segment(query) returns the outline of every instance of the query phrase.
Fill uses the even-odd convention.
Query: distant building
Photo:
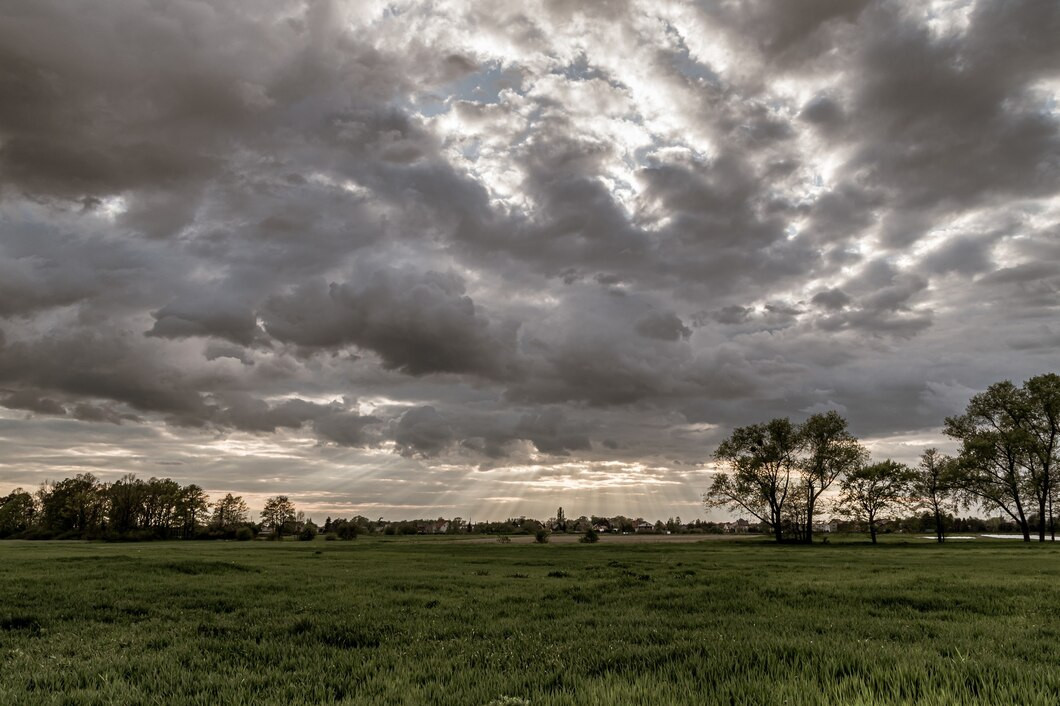
[[[733,522],[718,523],[718,525],[724,533],[748,533],[750,530],[750,523],[744,519],[739,519]]]

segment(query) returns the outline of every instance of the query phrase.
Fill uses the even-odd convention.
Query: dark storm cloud
[[[634,327],[637,333],[644,337],[672,341],[676,341],[690,336],[692,332],[677,315],[671,312],[656,312],[648,315],[638,320]]]
[[[62,446],[63,434],[98,434],[143,456],[153,443],[186,468],[207,467],[239,484],[280,469],[271,455],[202,459],[180,444],[236,436],[251,446],[303,441],[290,482],[309,483],[307,469],[382,468],[393,478],[424,483],[460,468],[520,468],[606,480],[576,465],[609,461],[683,469],[704,459],[732,425],[832,408],[844,410],[862,435],[930,432],[970,394],[999,378],[1023,379],[1055,364],[1060,263],[1060,5],[1045,1],[649,3],[643,2],[505,4],[323,1],[278,3],[15,0],[0,11],[0,424],[15,425],[4,442]],[[484,479],[481,494],[511,495]],[[409,492],[430,507],[427,485]]]
[[[317,282],[300,287],[291,293],[271,299],[263,310],[265,331],[279,340],[310,349],[334,349],[353,344],[378,353],[385,367],[416,375],[435,373],[471,373],[488,378],[504,377],[513,373],[517,321],[493,322],[477,309],[458,275],[433,272],[420,273],[404,270],[380,270],[343,284]]]
[[[402,454],[410,456],[414,455],[435,456],[445,450],[455,439],[454,431],[448,423],[431,405],[408,410],[399,419],[394,435],[394,440]]]
[[[581,425],[569,419],[561,408],[551,408],[536,413],[525,415],[520,419],[514,430],[514,434],[533,443],[536,449],[541,452],[556,455],[568,455],[572,452],[589,450],[591,445],[585,429]]]
[[[252,342],[259,331],[254,313],[250,308],[240,307],[238,302],[207,295],[202,295],[191,299],[172,302],[151,313],[156,322],[145,335],[167,338],[180,338],[192,336],[211,336],[229,340],[235,343],[246,345]]]
[[[9,393],[0,398],[0,404],[10,409],[16,409],[49,415],[66,415],[66,409],[57,401],[49,397],[42,396],[32,390],[21,390]]]

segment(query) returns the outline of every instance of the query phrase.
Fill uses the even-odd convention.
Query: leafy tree
[[[562,506],[560,506],[557,511],[555,521],[555,530],[561,532],[566,532],[567,528],[567,521]]]
[[[887,517],[906,500],[910,484],[915,480],[912,472],[906,465],[888,460],[856,468],[841,480],[838,509],[842,514],[867,524],[873,545],[877,543],[877,522]]]
[[[344,519],[340,519],[332,522],[332,531],[342,540],[355,540],[358,533],[358,527],[356,523],[352,521]]]
[[[21,488],[17,488],[7,496],[0,497],[0,538],[7,537],[24,532],[30,528],[36,516],[36,510],[33,496]]]
[[[1026,420],[1031,442],[1030,463],[1034,495],[1038,505],[1039,527],[1039,541],[1044,541],[1047,523],[1051,539],[1055,540],[1055,527],[1053,519],[1053,504],[1059,485],[1055,467],[1060,459],[1060,374],[1045,374],[1028,379],[1023,386],[1024,398],[1028,408]]]
[[[868,457],[867,451],[847,429],[847,423],[835,410],[825,413],[812,415],[799,428],[804,454],[799,465],[802,474],[800,487],[803,503],[805,522],[804,541],[812,543],[814,517],[821,497],[835,481],[863,465]]]
[[[298,538],[301,541],[310,541],[314,540],[319,532],[318,528],[312,521],[304,521],[301,530],[299,531]]]
[[[202,488],[194,483],[180,489],[177,494],[175,512],[175,516],[183,538],[190,538],[194,537],[203,517],[209,509],[208,496]]]
[[[212,518],[210,524],[217,529],[224,531],[234,531],[238,526],[245,525],[248,519],[249,509],[241,496],[235,496],[229,493],[215,503]]]
[[[599,536],[595,529],[591,526],[589,526],[584,535],[578,540],[582,543],[595,543],[599,541]]]
[[[963,415],[946,418],[945,433],[961,442],[960,461],[960,491],[967,506],[975,502],[1008,515],[1016,522],[1026,541],[1030,542],[1030,528],[1026,510],[1035,487],[1033,467],[1027,460],[1033,451],[1033,437],[1029,430],[1030,409],[1024,393],[1010,382],[1004,381],[990,386],[985,392],[973,396]]]
[[[144,483],[136,478],[134,474],[128,474],[112,484],[107,488],[106,493],[109,506],[109,531],[119,535],[125,535],[139,528],[142,519],[143,505]]]
[[[543,543],[548,543],[549,539],[550,532],[543,527],[535,531],[535,542],[545,544]]]
[[[169,478],[151,478],[145,483],[142,494],[143,516],[143,524],[148,528],[154,530],[157,535],[163,537],[168,537],[171,529],[176,523],[176,512],[181,492],[181,485]]]
[[[718,474],[703,499],[707,508],[721,507],[748,512],[768,526],[778,542],[783,540],[783,525],[785,504],[797,481],[796,474],[797,455],[801,448],[802,438],[797,428],[787,418],[778,418],[766,423],[737,428],[718,447],[714,458],[729,465],[730,472]]]
[[[93,475],[86,473],[62,480],[50,485],[45,484],[37,493],[41,509],[41,524],[43,529],[52,533],[85,535],[97,532],[101,528],[105,515],[106,503],[102,488]]]
[[[959,481],[956,460],[941,453],[935,448],[929,448],[922,455],[918,466],[914,469],[910,489],[912,497],[919,505],[932,513],[938,543],[943,543],[945,539],[945,510],[955,511],[955,490]]]
[[[263,525],[273,529],[274,536],[278,538],[282,536],[288,525],[294,523],[296,516],[295,506],[285,494],[273,497],[268,498],[261,513],[261,518]]]

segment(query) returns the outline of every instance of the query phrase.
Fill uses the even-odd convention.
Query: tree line
[[[89,472],[55,482],[44,483],[34,494],[19,488],[6,496],[0,496],[0,538],[51,539],[110,539],[133,540],[160,539],[251,539],[263,532],[277,537],[303,531],[309,523],[286,495],[267,499],[258,523],[251,520],[249,507],[242,497],[229,493],[212,503],[203,488],[195,484],[183,485],[169,478],[152,478],[143,480],[129,474],[112,483],[103,483]]]
[[[980,507],[1009,517],[1028,543],[1035,529],[1039,540],[1055,539],[1054,505],[1060,486],[1056,467],[1060,449],[1060,375],[1044,373],[1017,386],[1008,381],[998,382],[971,398],[963,414],[945,418],[944,432],[961,444],[955,457],[927,448],[913,468],[889,459],[872,462],[866,448],[849,432],[846,421],[835,411],[813,415],[799,425],[784,417],[736,429],[718,447],[714,458],[729,469],[717,475],[704,497],[704,505],[752,515],[779,541],[812,542],[818,515],[826,504],[836,513],[864,524],[875,544],[880,522],[902,511],[927,511],[934,517],[938,542],[945,541],[944,520],[956,507]]]
[[[872,462],[865,447],[849,432],[847,422],[836,411],[813,415],[799,425],[784,417],[735,429],[716,449],[715,456],[728,470],[717,475],[704,498],[705,506],[751,515],[778,541],[812,542],[818,519],[825,508],[866,528],[875,543],[881,523],[903,512],[926,513],[933,518],[938,541],[944,541],[946,520],[960,508],[980,507],[1007,517],[1028,542],[1034,530],[1040,541],[1055,537],[1054,506],[1060,485],[1056,468],[1060,445],[1060,376],[1047,374],[1028,379],[1022,386],[1000,381],[972,398],[963,414],[945,419],[945,433],[961,444],[954,458],[927,448],[913,468],[889,459]],[[362,533],[403,534],[460,533],[508,534],[548,532],[726,532],[725,523],[696,522],[686,525],[679,518],[649,523],[641,518],[584,516],[568,520],[561,507],[554,518],[542,521],[521,517],[499,522],[466,522],[460,518],[390,522],[363,518],[327,520],[321,529],[297,510],[287,495],[270,497],[255,522],[244,499],[230,493],[213,502],[198,484],[183,485],[169,478],[142,480],[130,474],[107,484],[86,473],[42,486],[33,494],[20,488],[0,498],[0,538],[204,539],[219,538],[251,539],[262,533],[275,537],[296,534],[307,540],[322,532],[330,538],[351,539]]]

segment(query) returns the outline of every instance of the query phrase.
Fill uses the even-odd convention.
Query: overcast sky
[[[0,18],[0,493],[85,471],[109,481],[129,471],[244,494],[255,508],[267,494],[286,493],[313,515],[496,518],[554,513],[700,517],[714,446],[736,425],[836,408],[879,457],[913,460],[928,444],[942,444],[941,421],[991,382],[1058,371],[1060,320],[1060,4],[1052,0],[767,1],[263,2],[248,0],[5,0]]]

